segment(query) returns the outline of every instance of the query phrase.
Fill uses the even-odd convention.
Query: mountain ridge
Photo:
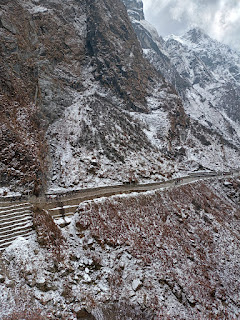
[[[215,51],[229,54],[233,72],[237,75],[239,69],[234,67],[239,56],[235,52],[225,45],[219,43],[203,33],[201,29],[190,29],[185,37],[174,36],[170,36],[165,39],[158,35],[156,30],[143,20],[136,19],[132,14],[130,14],[131,21],[141,43],[145,56],[153,65],[174,87],[182,99],[185,111],[191,119],[192,127],[192,134],[196,136],[196,132],[194,125],[202,128],[198,136],[208,136],[207,140],[214,146],[216,140],[219,143],[218,150],[224,149],[224,144],[220,141],[227,141],[233,146],[233,150],[228,152],[232,157],[235,149],[239,150],[240,136],[238,118],[239,114],[238,109],[239,104],[238,93],[239,87],[238,80],[232,82],[227,62],[222,57],[222,64],[214,75],[215,62],[214,64]],[[199,145],[200,154],[208,153],[207,157],[212,157],[211,151]],[[223,164],[224,155],[221,151],[217,156],[216,165]],[[124,0],[127,10],[129,10],[129,0]],[[197,39],[202,39],[202,46],[196,44]],[[227,75],[224,80],[220,77],[222,73]],[[209,139],[208,133],[212,130],[212,138]],[[131,0],[131,12],[133,11],[133,2]],[[189,39],[195,40],[190,45]],[[202,164],[202,160],[198,159]]]

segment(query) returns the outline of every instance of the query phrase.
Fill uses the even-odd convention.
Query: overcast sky
[[[240,0],[143,0],[145,17],[148,21],[156,27],[160,35],[165,36],[170,34],[174,34],[178,35],[182,34],[191,27],[197,26],[205,30],[207,34],[214,38],[231,46],[231,47],[240,51]]]

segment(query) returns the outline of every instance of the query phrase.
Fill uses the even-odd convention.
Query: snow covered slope
[[[158,35],[156,30],[145,20],[143,12],[137,15],[132,12],[139,11],[139,1],[135,1],[123,0],[126,6],[134,28],[137,34],[145,55],[152,64],[175,88],[178,93],[182,98],[184,103],[184,108],[191,120],[186,142],[187,148],[187,158],[199,162],[204,166],[208,166],[206,158],[213,165],[221,167],[224,166],[224,162],[232,161],[236,150],[239,150],[240,142],[239,109],[239,90],[240,86],[239,81],[239,54],[233,51],[227,46],[220,43],[210,38],[199,29],[192,29],[185,35],[181,37],[172,36],[165,40]]]
[[[175,92],[143,57],[140,45],[134,32],[123,3],[119,0],[82,1],[81,3],[74,1],[45,0],[40,2],[31,0],[15,1],[1,3],[1,31],[3,47],[2,63],[6,68],[5,82],[1,86],[1,90],[6,96],[6,104],[1,131],[8,124],[18,128],[15,116],[28,103],[28,112],[36,110],[27,127],[29,132],[33,128],[40,128],[46,135],[35,138],[36,150],[30,147],[29,152],[34,155],[38,152],[44,159],[40,159],[47,174],[47,185],[40,172],[36,174],[37,183],[44,185],[41,190],[47,187],[70,187],[122,182],[132,176],[141,179],[145,177],[152,180],[163,178],[163,174],[172,170],[172,164],[166,158],[165,150],[173,150],[182,142],[180,131],[187,126],[188,121],[179,98]],[[34,181],[20,180],[26,170],[17,161],[13,163],[6,160],[6,154],[0,154],[0,160],[5,162],[4,172],[14,170],[15,176],[7,175],[3,181],[5,186],[35,188]],[[13,84],[19,92],[26,92],[26,98],[17,105],[17,97],[10,95]],[[12,151],[7,157],[13,159],[20,143],[19,139],[11,145]],[[39,148],[43,142],[48,148]],[[14,77],[10,74],[10,70],[14,70]],[[153,124],[159,119],[157,127]],[[31,172],[32,164],[27,169]],[[10,96],[13,102],[7,101]],[[17,85],[21,81],[22,88]],[[12,105],[16,106],[14,113]],[[6,140],[4,146],[10,141]]]
[[[22,238],[15,240],[13,244],[4,251],[2,258],[3,271],[0,270],[0,319],[8,319],[14,314],[19,320],[28,318],[21,316],[26,309],[30,314],[28,319],[48,319],[55,320],[63,319],[122,320],[153,320],[157,319],[168,320],[182,319],[189,320],[213,320],[226,319],[239,320],[240,305],[239,280],[240,273],[239,266],[239,193],[240,179],[226,179],[215,184],[201,182],[185,185],[171,189],[146,192],[139,194],[121,195],[87,201],[81,204],[70,225],[61,231],[51,220],[48,215],[38,211],[34,213],[34,224],[37,235],[31,237],[28,241]]]
[[[202,95],[193,88],[192,79],[180,74],[177,63],[175,67],[167,53],[164,41],[144,19],[141,1],[128,1],[129,14],[142,45],[138,41],[124,5],[121,0],[77,1],[44,0],[40,2],[36,0],[1,1],[0,31],[2,39],[1,54],[1,64],[4,77],[0,87],[4,107],[0,110],[2,122],[0,129],[2,151],[0,158],[1,187],[16,189],[32,189],[36,195],[48,188],[80,188],[86,186],[121,183],[131,178],[141,181],[150,181],[162,179],[166,176],[201,166],[214,169],[218,164],[220,169],[238,166],[238,127],[223,111],[219,111],[207,101],[205,106],[201,104]],[[152,63],[143,57],[143,50]],[[184,98],[185,110],[180,97]],[[174,85],[176,90],[168,82]]]
[[[232,120],[239,124],[240,116],[240,54],[232,50],[226,45],[220,43],[212,39],[199,29],[192,29],[181,37],[177,37],[173,36],[169,37],[165,43],[165,48],[168,52],[172,62],[182,77],[186,78],[192,85],[188,93],[189,100],[192,93],[198,94],[199,97],[202,97],[203,105],[206,100],[208,105],[214,107],[221,113],[225,113]]]

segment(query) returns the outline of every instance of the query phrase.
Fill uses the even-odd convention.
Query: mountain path
[[[227,178],[239,175],[240,171],[233,171],[235,172],[223,175],[223,173],[207,175],[199,174],[191,176],[191,175],[179,178],[171,179],[167,181],[147,184],[130,184],[92,188],[75,191],[71,193],[59,194],[49,194],[45,197],[36,198],[32,197],[24,201],[13,201],[9,202],[5,201],[0,202],[0,253],[18,237],[21,236],[27,238],[31,236],[34,232],[32,226],[32,221],[33,207],[38,206],[47,211],[52,216],[56,223],[62,227],[70,223],[70,218],[76,211],[80,203],[84,201],[91,200],[103,197],[109,197],[113,195],[126,194],[134,192],[144,192],[163,188],[164,189],[177,187],[186,184],[202,180],[211,179]]]

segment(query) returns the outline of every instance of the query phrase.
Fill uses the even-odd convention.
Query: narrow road
[[[74,214],[80,202],[94,199],[102,197],[106,197],[119,194],[125,194],[133,192],[141,192],[148,191],[161,188],[168,188],[175,187],[197,181],[201,180],[217,178],[228,178],[239,174],[239,170],[230,174],[222,175],[224,174],[214,174],[210,175],[202,174],[187,176],[179,178],[172,179],[167,181],[154,183],[144,184],[133,184],[110,186],[94,188],[85,189],[69,193],[58,195],[51,194],[48,199],[39,199],[38,203],[52,215],[55,219],[62,218],[66,219],[66,217]]]
[[[45,198],[13,199],[9,202],[5,201],[0,202],[0,257],[2,251],[9,245],[19,236],[27,238],[33,233],[32,226],[32,215],[33,205],[37,205],[48,211],[55,220],[60,226],[65,226],[70,222],[70,218],[76,211],[80,203],[86,200],[90,200],[106,196],[110,196],[120,194],[125,194],[133,192],[142,192],[162,188],[171,188],[197,181],[208,179],[229,178],[233,176],[239,176],[240,170],[232,172],[231,174],[216,174],[209,176],[202,173],[195,176],[191,175],[162,182],[143,184],[130,184],[93,188],[80,190],[70,193],[60,194],[62,195],[52,194]]]

